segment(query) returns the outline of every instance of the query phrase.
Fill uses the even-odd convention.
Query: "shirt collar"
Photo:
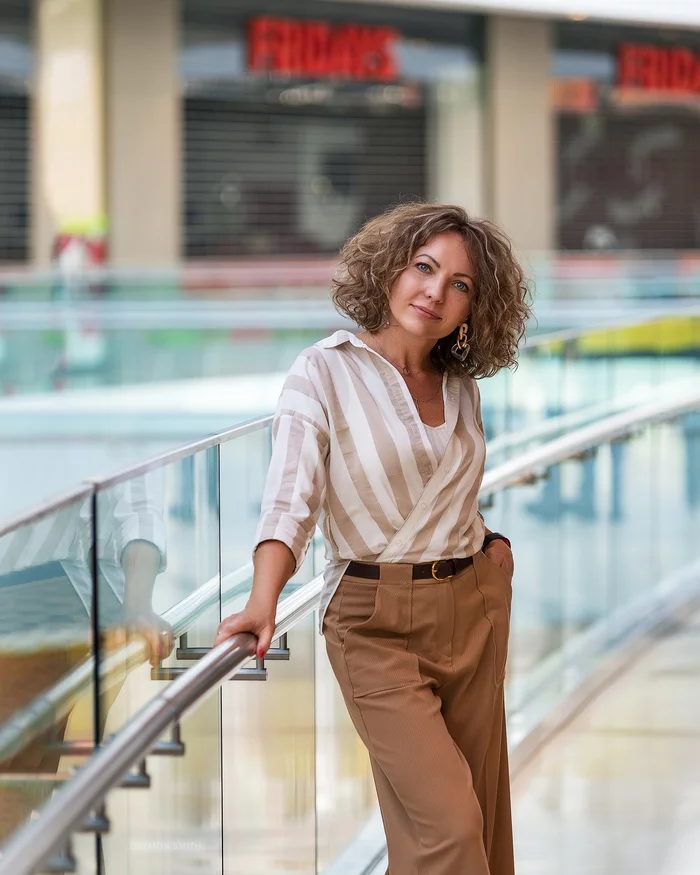
[[[342,345],[345,343],[350,343],[358,348],[362,348],[366,345],[352,332],[345,329],[340,329],[330,336],[319,341],[315,345],[318,347],[326,349],[334,348]]]
[[[368,348],[366,344],[352,332],[345,329],[340,329],[330,336],[319,341],[314,345],[325,349],[336,348],[346,343],[349,343],[358,348]],[[460,378],[454,375],[449,375],[448,377],[446,390],[447,400],[453,403],[458,403],[460,396]]]

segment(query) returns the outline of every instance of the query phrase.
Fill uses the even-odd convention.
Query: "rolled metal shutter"
[[[30,188],[29,179],[30,151],[30,92],[33,69],[31,26],[31,3],[27,0],[5,0],[0,6],[0,263],[23,262],[29,257],[29,215]]]
[[[300,111],[267,105],[258,107],[227,100],[188,98],[185,103],[185,232],[187,257],[227,257],[333,253],[365,220],[402,199],[426,196],[426,124],[424,108],[379,115],[354,110],[350,113],[307,107]]]
[[[0,262],[23,262],[29,257],[29,239],[29,102],[27,96],[0,94]]]
[[[641,112],[616,114],[608,109],[586,117],[563,115],[558,118],[558,247],[565,250],[693,250],[700,247],[700,174],[698,170],[698,144],[700,140],[700,116],[694,112],[662,107]]]
[[[244,256],[332,254],[367,219],[402,200],[428,197],[436,83],[460,82],[463,70],[479,58],[483,39],[483,18],[431,8],[401,7],[385,3],[254,0],[181,0],[182,31],[181,70],[183,97],[183,251],[186,257],[226,258]],[[249,72],[247,61],[251,20],[270,16],[342,27],[352,25],[392,29],[396,36],[396,53],[404,52],[396,81],[353,80],[295,74],[268,77]]]
[[[696,250],[700,245],[700,173],[699,168],[700,112],[694,95],[651,89],[632,95],[633,100],[626,99],[619,83],[620,47],[624,45],[652,46],[669,49],[680,46],[700,56],[700,35],[690,30],[649,29],[618,24],[587,21],[560,21],[556,23],[554,66],[560,76],[586,85],[590,103],[577,111],[569,107],[559,111],[557,122],[557,246],[563,250]]]

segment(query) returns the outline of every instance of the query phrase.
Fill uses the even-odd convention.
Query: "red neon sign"
[[[393,49],[398,32],[390,28],[359,25],[333,25],[320,21],[302,21],[273,17],[261,17],[250,20],[248,30],[248,69],[252,72],[270,72],[282,75],[316,78],[344,78],[354,80],[394,81],[397,77],[398,69]]]
[[[623,44],[619,47],[618,60],[618,83],[620,87],[688,93],[700,93],[700,52],[678,47],[668,48],[645,44]]]

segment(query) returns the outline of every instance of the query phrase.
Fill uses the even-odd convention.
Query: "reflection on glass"
[[[100,577],[98,605],[101,634],[100,668],[102,679],[100,705],[107,735],[117,732],[147,703],[162,692],[167,681],[192,665],[181,648],[211,646],[219,618],[219,486],[218,449],[213,447],[120,483],[98,492],[98,562]],[[113,826],[103,842],[105,872],[132,871],[176,875],[183,870],[215,872],[220,870],[221,798],[219,740],[220,717],[218,699],[211,696],[183,719],[182,735],[187,751],[185,758],[150,757],[147,765],[153,781],[149,792],[119,789],[109,794],[108,811]],[[212,594],[204,609],[192,609],[192,596],[204,588]],[[172,652],[173,625],[179,638],[179,651]]]
[[[93,590],[91,568],[92,542],[92,495],[87,495],[31,524],[25,525],[0,538],[0,844],[50,797],[52,790],[68,777],[72,761],[63,756],[67,742],[91,743],[93,736],[93,697],[92,674],[88,671],[74,697],[56,709],[41,697],[84,660],[90,651]],[[21,722],[29,706],[45,719],[31,729]]]

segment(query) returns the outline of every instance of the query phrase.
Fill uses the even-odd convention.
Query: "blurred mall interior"
[[[242,650],[211,651],[217,623],[246,604],[252,581],[251,551],[270,454],[271,418],[286,373],[301,350],[351,323],[334,309],[328,294],[340,247],[366,220],[399,203],[418,199],[457,204],[504,227],[532,277],[535,305],[516,369],[479,381],[488,460],[478,503],[490,528],[510,535],[516,560],[506,689],[517,875],[700,875],[700,52],[700,6],[696,0],[356,0],[0,0],[0,875],[63,871],[100,875],[379,875],[386,871],[386,846],[367,755],[351,725],[316,628],[324,558],[321,534],[280,599],[275,650],[263,667]],[[153,610],[173,629],[177,648],[150,666],[145,641],[123,630],[124,591],[132,585],[152,593]]]
[[[81,226],[107,238],[109,264],[166,266],[201,258],[220,261],[288,256],[331,257],[360,221],[402,198],[419,197],[459,203],[504,225],[523,252],[693,251],[700,245],[697,169],[699,32],[672,21],[651,29],[629,3],[628,22],[596,21],[583,14],[543,18],[470,11],[465,3],[388,3],[264,0],[159,0],[146,4],[130,0],[4,0],[0,13],[0,259],[9,265],[48,265],[59,234]],[[376,42],[375,70],[353,57],[362,34]],[[324,56],[318,33],[337,39]]]

